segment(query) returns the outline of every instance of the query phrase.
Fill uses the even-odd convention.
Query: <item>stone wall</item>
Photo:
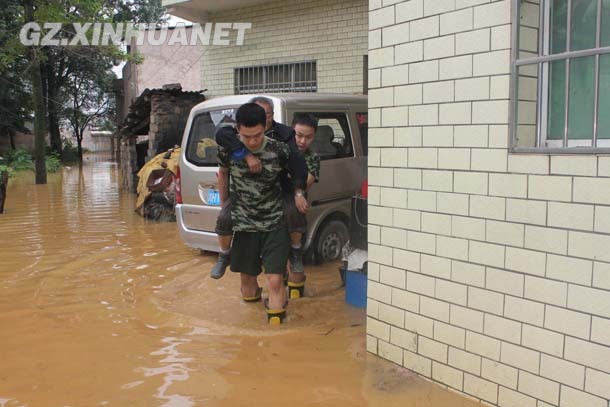
[[[203,96],[195,94],[183,94],[179,96],[161,93],[152,96],[151,101],[151,110],[149,136],[149,151],[148,156],[150,157],[172,148],[175,144],[180,145],[182,138],[186,122],[191,109],[195,105],[203,101]]]
[[[204,100],[204,96],[195,92],[189,92],[183,93],[176,89],[155,90],[150,93],[150,117],[148,137],[148,145],[146,160],[181,143],[186,123],[192,107]],[[139,169],[135,135],[127,135],[122,138],[120,145],[120,166],[122,177],[122,187],[135,193],[138,181],[137,176]]]
[[[120,161],[121,185],[123,189],[133,192],[136,192],[137,184],[138,180],[137,175],[138,167],[137,163],[136,142],[136,138],[123,138],[120,143],[120,152],[119,150]]]

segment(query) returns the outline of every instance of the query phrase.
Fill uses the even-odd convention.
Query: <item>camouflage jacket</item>
[[[320,160],[319,156],[310,149],[309,149],[302,154],[305,160],[307,167],[308,173],[314,177],[316,183],[319,181],[320,171]]]
[[[219,166],[230,169],[230,187],[231,213],[234,231],[256,232],[261,231],[265,232],[275,230],[283,225],[283,211],[279,176],[281,171],[287,169],[290,152],[288,146],[284,143],[265,137],[262,148],[257,151],[250,153],[261,160],[262,170],[259,174],[251,174],[245,160],[233,161],[227,151],[220,149],[218,156]]]

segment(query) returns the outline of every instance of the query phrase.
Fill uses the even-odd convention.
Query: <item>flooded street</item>
[[[308,268],[308,296],[290,303],[287,323],[279,329],[269,328],[261,304],[244,304],[239,294],[239,277],[230,273],[219,281],[210,279],[209,270],[215,258],[183,246],[175,224],[149,223],[134,213],[135,196],[121,191],[116,164],[91,156],[83,168],[73,167],[49,176],[49,185],[35,186],[33,174],[21,174],[9,183],[5,214],[0,216],[0,406],[259,406],[305,406],[464,407],[476,405],[422,380],[400,368],[365,353],[365,312],[345,304],[336,264]]]

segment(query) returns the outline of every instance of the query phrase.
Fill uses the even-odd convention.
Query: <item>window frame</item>
[[[602,47],[600,41],[601,37],[602,11],[602,0],[595,0],[597,4],[596,31],[596,40],[595,47],[583,50],[571,51],[567,47],[565,52],[554,54],[545,54],[548,44],[546,43],[550,36],[548,30],[550,17],[547,10],[551,0],[539,0],[538,47],[538,53],[536,57],[519,59],[520,44],[521,10],[522,0],[513,0],[512,4],[511,37],[510,103],[509,116],[509,151],[517,153],[576,154],[610,154],[610,140],[606,139],[609,145],[604,147],[595,146],[598,141],[597,135],[600,85],[600,56],[610,54],[610,46]],[[563,143],[562,147],[551,147],[541,146],[541,142],[547,138],[543,135],[548,117],[548,62],[566,60],[566,77],[569,78],[571,61],[576,58],[595,56],[593,135],[591,139],[592,146],[567,146],[568,140],[569,90],[565,96],[565,127]],[[516,145],[518,126],[518,107],[519,67],[536,66],[538,71],[536,110],[536,146],[530,147],[521,147]],[[567,44],[570,44],[571,11],[572,0],[567,0]],[[566,82],[566,89],[569,89],[569,79]]]
[[[231,110],[235,113],[239,107],[239,105],[235,106],[218,106],[200,112],[195,115],[192,120],[190,126],[187,142],[185,147],[184,156],[187,162],[199,168],[212,167],[218,167],[218,162],[216,157],[212,162],[207,162],[202,159],[193,156],[196,152],[197,147],[196,144],[200,142],[204,137],[200,137],[195,143],[195,138],[199,135],[194,133],[199,129],[196,129],[196,124],[198,120],[207,115],[211,117],[213,113],[221,112]],[[218,146],[215,141],[215,134],[210,137],[205,137],[211,139],[218,149]],[[195,152],[192,151],[194,147]]]
[[[316,93],[318,88],[317,73],[317,60],[282,63],[258,65],[237,67],[233,69],[234,81],[234,94],[238,95],[260,93]],[[287,73],[289,77],[289,82],[273,82],[273,76],[279,76]],[[260,78],[260,82],[251,81],[243,85],[241,80],[242,72],[251,79]],[[298,80],[297,75],[297,71],[305,73],[306,80]]]

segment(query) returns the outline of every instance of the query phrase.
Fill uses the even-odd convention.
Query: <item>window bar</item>
[[[238,90],[239,88],[239,69],[234,69],[234,94],[239,94]]]
[[[309,91],[314,92],[316,91],[316,89],[314,85],[313,72],[316,68],[316,64],[315,62],[311,62],[310,65],[310,69],[308,73],[310,75],[310,79],[308,83],[309,89]]]
[[[245,93],[249,93],[251,87],[253,82],[253,68],[251,67],[247,69],[248,74],[247,87],[245,90]]]
[[[235,92],[236,94],[240,94],[241,93],[240,88],[241,90],[241,80],[243,72],[244,71],[240,68],[241,69],[236,69],[235,73],[236,79],[236,85]]]
[[[543,73],[541,87],[542,91],[541,95],[542,99],[539,101],[542,111],[541,115],[542,121],[540,124],[542,138],[540,146],[545,146],[548,135],[549,100],[549,93],[550,63],[543,63]],[[544,25],[544,37],[542,55],[549,56],[551,37],[551,0],[545,0],[544,5],[544,21],[548,23]]]
[[[567,58],[566,61],[565,88],[565,92],[564,133],[563,148],[568,147],[569,118],[569,105],[570,97],[569,93],[570,77],[570,65],[571,59]],[[566,50],[568,53],[571,49],[571,36],[572,4],[572,0],[567,0],[567,19],[566,42]]]
[[[244,93],[244,89],[246,89],[248,82],[247,74],[248,70],[248,68],[243,68],[241,74],[242,82],[240,91],[240,95]]]
[[[595,74],[594,78],[595,82],[594,89],[595,94],[594,97],[594,112],[593,135],[592,146],[597,148],[598,128],[598,115],[599,101],[599,87],[600,83],[599,79],[600,71],[600,56],[598,53],[595,57]],[[596,48],[600,48],[601,42],[601,24],[602,4],[602,0],[597,0],[597,10],[596,33]]]
[[[240,94],[244,94],[244,90],[247,85],[247,68],[242,68],[241,71],[241,83]]]
[[[512,42],[511,47],[511,70],[510,74],[511,78],[511,85],[509,90],[510,94],[510,101],[511,105],[509,122],[511,125],[511,139],[510,141],[511,147],[517,147],[517,130],[518,100],[517,102],[518,94],[516,90],[518,86],[518,65],[515,65],[519,58],[518,43],[519,45],[519,30],[521,1],[515,1],[515,9],[512,16],[511,33]]]
[[[536,143],[535,147],[540,147],[542,142],[542,125],[543,115],[542,108],[543,80],[543,63],[538,63],[537,94],[537,101],[536,106],[537,110]],[[544,23],[545,13],[544,14],[546,0],[540,0],[539,9],[538,45],[538,55],[540,56],[544,55],[544,50],[543,50],[545,38],[544,37],[545,27]]]
[[[605,46],[598,49],[594,48],[553,54],[542,56],[523,59],[517,59],[515,63],[518,66],[527,65],[531,65],[536,63],[547,62],[551,62],[560,60],[564,60],[570,58],[579,58],[583,57],[592,56],[599,54],[601,55],[610,54],[610,46]]]

